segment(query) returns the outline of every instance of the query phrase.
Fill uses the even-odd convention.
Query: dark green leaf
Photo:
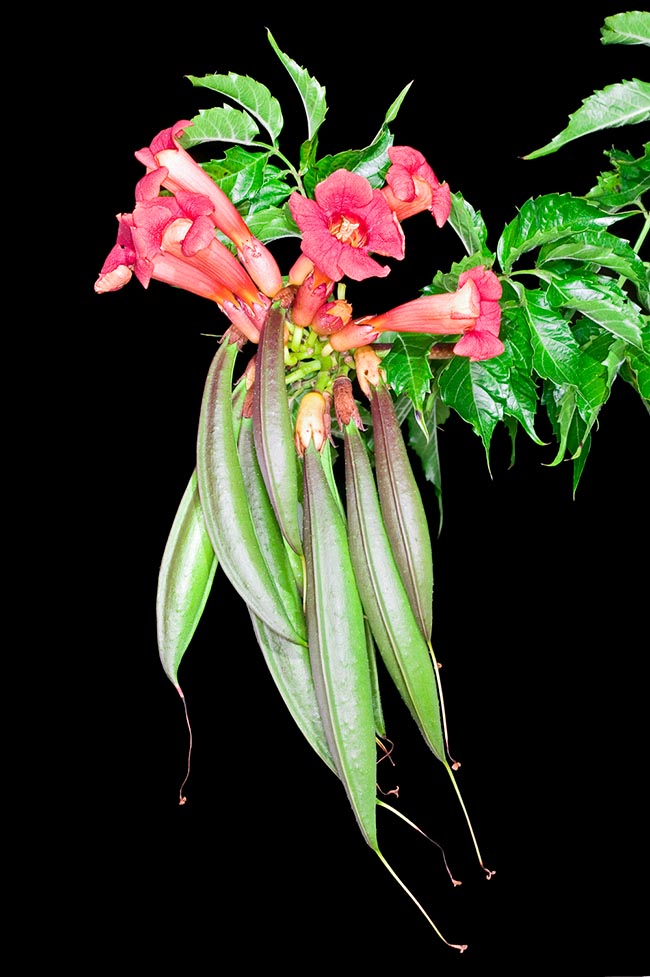
[[[543,443],[535,431],[535,417],[537,409],[538,392],[533,373],[533,356],[528,322],[519,304],[510,303],[503,306],[502,312],[501,335],[509,355],[510,367],[508,382],[506,386],[504,412],[521,424],[530,438],[538,444]]]
[[[506,226],[497,244],[497,253],[501,267],[508,274],[517,260],[525,253],[554,241],[558,241],[584,230],[593,230],[613,224],[619,217],[605,214],[585,201],[570,194],[558,194],[554,193],[529,200],[523,204],[517,217]]]
[[[600,228],[596,231],[584,231],[562,240],[553,242],[541,248],[537,261],[538,267],[561,260],[591,264],[610,269],[641,287],[647,287],[648,271],[645,265],[627,241]]]
[[[614,212],[635,203],[639,203],[643,194],[650,190],[650,142],[644,145],[644,155],[635,160],[630,153],[613,149],[606,154],[613,164],[613,169],[598,176],[598,183],[586,196],[587,200],[594,203],[602,209]]]
[[[555,279],[546,296],[551,307],[576,310],[614,335],[639,348],[643,348],[643,339],[644,325],[638,310],[613,280],[600,276],[584,274]],[[646,341],[650,348],[650,337]]]
[[[381,362],[386,372],[388,382],[397,395],[405,394],[413,404],[416,411],[422,412],[423,402],[429,391],[432,374],[428,358],[428,353],[433,341],[431,336],[419,334],[397,334],[393,340],[391,349]]]
[[[477,254],[486,259],[485,263],[491,266],[493,257],[486,247],[487,235],[487,229],[480,212],[476,212],[460,193],[453,193],[450,199],[452,204],[449,222],[460,239],[469,255]]]
[[[493,432],[499,421],[503,420],[504,410],[507,400],[508,357],[505,355],[477,363],[470,362],[468,358],[456,356],[439,375],[440,393],[444,402],[470,424],[483,443],[489,468],[489,449]]]
[[[370,146],[360,150],[350,150],[334,155],[325,156],[312,166],[304,173],[303,182],[307,195],[312,196],[316,185],[338,169],[343,168],[356,173],[364,177],[376,188],[383,186],[386,171],[390,163],[388,155],[388,150],[393,143],[392,134],[387,130],[382,130],[380,136]]]

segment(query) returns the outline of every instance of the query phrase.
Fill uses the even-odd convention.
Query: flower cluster
[[[254,236],[232,201],[183,147],[179,139],[192,122],[184,120],[158,134],[150,145],[134,154],[148,171],[136,186],[134,211],[118,215],[118,235],[95,284],[95,292],[104,293],[122,288],[134,274],[145,288],[154,278],[214,301],[240,333],[255,344],[273,299],[289,288],[291,322],[300,327],[311,327],[317,335],[328,336],[332,349],[341,352],[371,344],[385,331],[460,336],[452,352],[476,361],[498,356],[504,348],[499,336],[501,286],[495,274],[481,265],[461,274],[456,292],[421,297],[380,315],[353,318],[351,304],[334,296],[335,285],[345,278],[356,281],[389,275],[390,266],[379,262],[374,255],[403,260],[406,246],[402,222],[414,214],[429,210],[439,228],[448,220],[451,208],[450,187],[440,182],[422,154],[410,147],[394,146],[387,150],[390,162],[382,189],[375,189],[363,175],[340,168],[316,185],[313,200],[296,190],[289,198],[290,212],[301,234],[301,252],[285,280],[269,248]],[[231,242],[232,249],[220,241],[217,231]]]

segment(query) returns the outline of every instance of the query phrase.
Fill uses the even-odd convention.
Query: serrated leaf
[[[283,118],[279,102],[271,94],[267,87],[249,77],[231,72],[227,75],[215,74],[199,77],[190,75],[186,76],[194,86],[203,87],[227,96],[237,102],[255,118],[267,130],[275,145],[283,126]]]
[[[268,165],[269,152],[250,153],[240,145],[227,148],[223,159],[213,159],[201,164],[204,170],[227,195],[235,206],[247,201],[259,191],[264,184],[269,174],[280,173],[277,169]]]
[[[489,450],[492,436],[498,422],[503,420],[507,393],[508,359],[504,354],[489,360],[474,363],[465,357],[455,357],[439,375],[440,393],[445,403],[459,414],[473,429],[483,442],[489,470]]]
[[[349,150],[333,155],[324,156],[314,164],[304,169],[303,184],[307,195],[312,196],[316,185],[321,182],[338,169],[343,168],[356,173],[366,178],[375,189],[384,185],[385,172],[390,164],[388,150],[393,143],[393,137],[389,130],[383,130],[379,138],[366,148],[358,150]]]
[[[264,243],[286,237],[301,237],[300,231],[293,219],[288,205],[281,207],[270,207],[250,213],[246,218],[246,223],[253,234]]]
[[[382,367],[386,372],[388,382],[397,396],[404,394],[409,398],[415,410],[421,414],[424,400],[429,391],[432,374],[428,358],[428,353],[433,341],[431,336],[415,334],[396,334],[392,342],[391,349],[382,360]]]
[[[200,110],[198,115],[191,120],[192,124],[184,133],[180,141],[182,146],[186,149],[208,142],[218,141],[252,145],[259,134],[259,130],[253,118],[245,112],[228,106]]]
[[[595,229],[608,226],[620,219],[620,215],[607,215],[594,206],[568,193],[562,194],[554,193],[527,200],[522,206],[516,218],[505,227],[497,244],[497,255],[504,272],[509,273],[517,260],[525,253],[548,243],[561,240],[584,230]]]
[[[642,123],[650,119],[650,84],[636,79],[610,85],[583,100],[582,107],[569,116],[569,125],[541,148],[525,155],[523,159],[530,160],[552,153],[568,143],[578,138],[605,129]]]
[[[597,408],[602,402],[602,386],[606,371],[604,366],[594,361],[590,355],[582,350],[574,336],[569,322],[550,305],[544,292],[528,290],[524,310],[529,323],[534,368],[540,377],[563,389],[572,385],[588,407]]]
[[[267,30],[267,36],[272,47],[294,82],[300,94],[305,110],[307,118],[308,140],[312,139],[324,121],[327,111],[326,98],[326,89],[322,86],[302,67],[282,52],[277,45],[270,31]]]
[[[518,422],[535,443],[543,444],[535,429],[535,419],[539,394],[533,374],[533,357],[528,324],[519,303],[504,305],[502,313],[501,333],[510,361],[510,369],[506,391],[505,414]]]
[[[631,350],[628,359],[628,366],[631,376],[628,380],[647,403],[648,408],[650,411],[650,354],[635,350]]]
[[[623,276],[641,287],[647,286],[648,276],[647,268],[627,241],[600,228],[596,231],[584,231],[558,242],[554,241],[541,249],[537,261],[538,268],[562,260],[592,264],[609,269]]]
[[[650,45],[650,13],[645,11],[631,11],[613,15],[606,18],[601,31],[601,43],[605,45],[612,44],[643,44]]]
[[[613,212],[636,202],[640,203],[642,195],[650,190],[650,142],[644,145],[644,155],[636,160],[630,153],[614,149],[606,153],[614,165],[613,169],[599,175],[597,185],[585,195],[588,200],[592,201],[599,207]]]
[[[547,292],[547,301],[555,308],[563,308],[575,310],[614,335],[639,348],[643,348],[643,323],[638,310],[621,290],[615,282],[602,276],[583,276],[554,279]]]
[[[480,212],[475,211],[459,192],[451,193],[451,210],[449,218],[449,222],[461,241],[469,255],[478,254],[482,257],[489,254],[486,244],[487,238],[487,229]]]

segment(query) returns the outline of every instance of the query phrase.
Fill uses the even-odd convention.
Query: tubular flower
[[[160,184],[172,193],[187,192],[207,196],[211,202],[213,223],[235,246],[240,259],[257,285],[265,295],[272,297],[282,286],[282,277],[277,263],[267,247],[253,235],[240,214],[228,197],[180,144],[179,140],[186,128],[192,123],[183,119],[170,128],[161,131],[154,139],[151,144],[135,153],[136,158],[147,168],[148,174],[160,170]]]
[[[201,195],[182,193],[174,197],[160,197],[138,200],[132,214],[118,215],[120,225],[117,242],[107,258],[94,288],[98,292],[114,291],[126,284],[134,273],[145,288],[153,278],[213,300],[246,337],[256,342],[271,300],[259,291],[250,277],[231,252],[215,238],[213,226],[206,216],[210,209],[210,201]]]
[[[473,327],[480,312],[480,296],[476,284],[470,279],[456,292],[421,297],[401,305],[381,315],[364,317],[353,321],[331,337],[330,342],[335,350],[342,351],[370,344],[384,331],[428,333],[454,335]]]
[[[316,186],[314,201],[294,192],[289,199],[291,212],[302,233],[302,251],[324,274],[335,282],[346,276],[359,282],[369,277],[385,277],[390,271],[389,266],[383,266],[370,257],[371,252],[399,259],[404,258],[404,237],[399,223],[381,192],[374,189],[364,177],[340,168]]]
[[[412,147],[394,146],[387,151],[392,164],[386,175],[387,186],[380,190],[400,222],[408,217],[428,209],[432,214],[438,227],[442,227],[449,217],[451,206],[451,195],[449,185],[445,182],[441,184],[423,155]]]
[[[384,331],[427,333],[447,335],[464,334],[453,347],[454,354],[468,357],[472,361],[486,360],[501,354],[505,347],[499,337],[501,314],[499,299],[502,293],[502,287],[496,275],[481,265],[460,274],[457,292],[424,296],[399,306],[381,315],[369,316],[354,320],[330,338],[331,347],[339,352],[371,344]]]

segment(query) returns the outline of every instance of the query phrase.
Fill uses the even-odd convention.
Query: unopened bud
[[[381,380],[385,380],[385,372],[381,367],[381,359],[376,352],[371,346],[358,347],[354,352],[354,357],[356,373],[358,382],[362,390],[366,397],[370,398],[371,394],[371,388],[376,388]]]
[[[334,409],[337,420],[343,430],[353,420],[357,427],[362,430],[364,429],[354,395],[352,385],[349,377],[338,377],[333,384]]]
[[[312,439],[317,450],[321,450],[330,433],[330,422],[329,409],[326,399],[321,392],[314,390],[306,393],[300,402],[296,419],[294,440],[297,452],[301,458]]]
[[[315,333],[322,336],[327,336],[338,331],[349,323],[352,316],[352,306],[344,300],[337,299],[323,304],[318,310],[313,320],[312,327]]]

